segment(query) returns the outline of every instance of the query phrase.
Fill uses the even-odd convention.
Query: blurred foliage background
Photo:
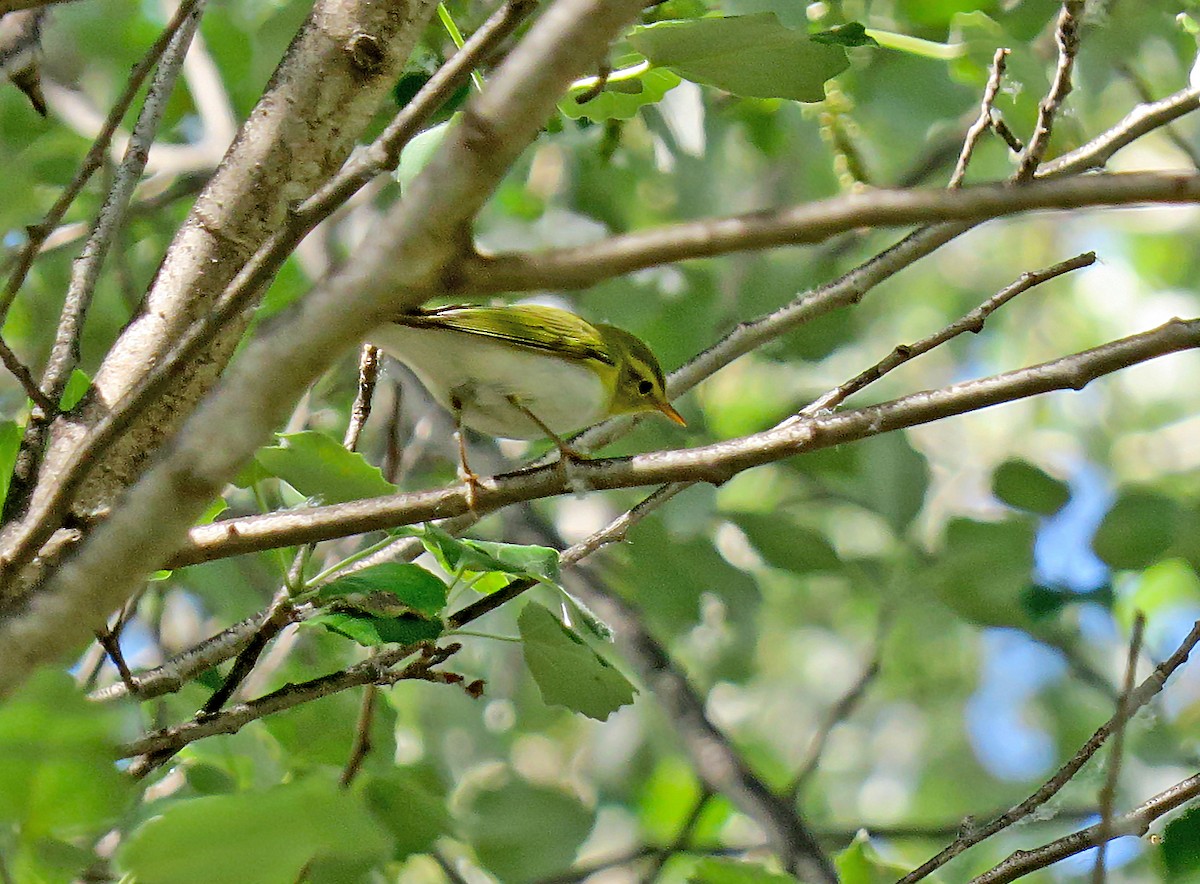
[[[705,710],[762,779],[787,791],[823,734],[823,751],[797,793],[797,806],[854,882],[893,880],[953,840],[968,815],[982,821],[1024,798],[1114,712],[1135,609],[1148,618],[1141,673],[1172,652],[1199,616],[1200,354],[1188,351],[1121,372],[1077,392],[1055,393],[751,470],[720,488],[691,487],[587,564],[587,574],[630,601],[703,699]],[[677,733],[649,690],[601,723],[543,702],[513,643],[468,636],[451,669],[487,685],[479,700],[448,686],[405,682],[380,693],[363,776],[349,794],[332,788],[351,751],[361,706],[358,691],[340,693],[187,746],[166,769],[136,784],[114,770],[106,745],[191,716],[215,684],[213,673],[169,696],[143,704],[89,704],[62,674],[45,673],[0,711],[0,850],[8,881],[58,881],[131,869],[140,881],[269,881],[318,880],[459,881],[769,881],[771,861],[756,823],[702,786]],[[1026,138],[1053,70],[1056,4],[1045,0],[867,0],[805,4],[767,0],[673,0],[647,11],[646,20],[774,11],[786,26],[817,30],[851,22],[961,48],[951,57],[857,46],[821,104],[745,97],[684,81],[623,119],[557,118],[513,170],[477,223],[478,240],[491,251],[565,245],[670,222],[814,200],[869,186],[944,185],[979,99],[994,48],[1013,49],[997,109]],[[679,402],[688,430],[647,420],[608,454],[701,444],[765,429],[903,344],[933,333],[1027,271],[1094,249],[1100,262],[1026,293],[969,334],[896,371],[852,401],[859,405],[1036,363],[1196,313],[1195,207],[1043,213],[984,224],[873,290],[859,305],[826,315],[728,366]],[[138,302],[190,201],[255,101],[310,5],[289,0],[212,2],[123,237],[100,284],[83,343],[83,369],[92,372]],[[1,234],[8,259],[72,174],[98,120],[168,16],[162,4],[88,0],[54,7],[45,33],[43,71],[52,114],[41,120],[14,88],[0,89]],[[642,335],[672,370],[734,328],[849,270],[899,238],[895,231],[860,231],[820,246],[740,254],[640,272],[579,292],[545,292],[540,298]],[[1197,52],[1193,1],[1090,2],[1073,90],[1050,147],[1057,156],[1114,124],[1143,98],[1184,89]],[[149,668],[265,606],[291,558],[272,552],[185,568],[149,585],[122,637],[130,665]],[[454,479],[450,421],[397,363],[388,364],[359,450],[404,489],[434,487]],[[1197,770],[1200,678],[1185,666],[1153,708],[1130,723],[1117,796],[1122,811]],[[39,259],[3,327],[4,338],[34,367],[45,361],[73,257],[105,191],[99,179],[81,195],[53,249]],[[260,312],[263,320],[294,302],[328,269],[346,261],[402,186],[379,181],[304,243],[275,280]],[[1041,812],[938,871],[936,881],[967,881],[1007,856],[1093,822],[1106,766],[1093,762]],[[580,541],[645,496],[612,491],[551,501],[486,518],[473,535],[508,542]],[[364,652],[336,634],[287,630],[243,689],[247,696],[340,669]],[[1185,880],[1200,839],[1186,818],[1165,846],[1127,837],[1110,846],[1110,881]],[[288,428],[342,436],[356,388],[355,362],[347,358],[313,388]],[[1192,168],[1200,145],[1192,118],[1118,153],[1110,169]],[[225,495],[232,515],[297,504],[304,496],[271,478]],[[1014,157],[999,138],[984,137],[966,183],[1006,179]],[[475,468],[510,469],[530,447],[472,438]],[[452,47],[435,21],[410,67],[419,82]],[[1075,881],[1091,876],[1090,852],[1029,879]],[[498,637],[516,634],[521,602],[495,612],[478,628]],[[0,376],[0,410],[19,424],[27,406],[19,386]],[[469,33],[491,8],[474,0],[447,4],[454,21]],[[117,678],[93,653],[70,673],[90,687]],[[831,712],[857,684],[861,694],[826,734]],[[350,552],[354,539],[323,545],[318,557]],[[633,670],[611,646],[600,651],[628,675]],[[752,869],[719,859],[745,856],[766,864]]]

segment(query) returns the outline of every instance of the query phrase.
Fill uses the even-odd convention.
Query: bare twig
[[[1138,74],[1131,65],[1124,61],[1115,60],[1115,69],[1128,81],[1143,104],[1148,104],[1154,101],[1152,93],[1146,83]],[[1200,168],[1200,155],[1187,138],[1180,134],[1174,126],[1165,126],[1162,131],[1169,141],[1185,156],[1189,159],[1194,167]]]
[[[192,742],[212,735],[234,733],[249,722],[343,690],[367,684],[390,685],[402,680],[420,679],[443,682],[445,673],[434,672],[433,667],[445,661],[462,647],[455,643],[444,647],[422,646],[408,646],[393,648],[342,671],[297,684],[290,684],[254,700],[230,706],[217,714],[153,733],[118,748],[118,757],[149,756],[166,752],[173,753]],[[148,772],[142,763],[130,767],[130,772],[136,776]],[[391,668],[417,653],[418,657],[400,670]]]
[[[977,333],[981,332],[988,317],[1007,302],[1030,289],[1071,271],[1092,265],[1096,259],[1095,252],[1088,252],[1038,271],[1027,272],[975,309],[933,335],[909,345],[899,345],[884,359],[845,383],[814,400],[799,412],[799,416],[809,416],[834,407],[904,363],[933,349],[966,332]]]
[[[358,773],[364,760],[372,749],[370,729],[373,721],[375,707],[378,696],[378,687],[374,684],[367,684],[364,689],[359,716],[356,724],[355,739],[351,752],[339,780],[339,784],[344,788],[349,786]]]
[[[1125,707],[1097,729],[1090,739],[1037,790],[1023,801],[990,822],[961,835],[952,843],[932,858],[899,880],[896,884],[911,884],[924,878],[966,850],[1027,816],[1051,798],[1068,783],[1116,729],[1161,691],[1169,676],[1184,663],[1200,638],[1200,621],[1197,621],[1188,635],[1170,657],[1156,667],[1152,674],[1130,693]],[[1115,820],[1109,832],[1116,833],[1121,829]],[[987,881],[1012,880],[1011,878],[994,878]],[[981,883],[985,878],[975,879]]]
[[[993,125],[994,103],[1000,87],[1005,70],[1009,49],[1001,47],[996,50],[981,103],[979,115],[968,131],[955,168],[948,184],[949,189],[961,187],[971,157],[981,137]]]
[[[1147,800],[1132,811],[1112,820],[1105,830],[1098,824],[1064,837],[1032,850],[1017,851],[989,871],[971,880],[970,884],[1006,884],[1063,859],[1116,838],[1130,835],[1143,836],[1155,820],[1200,795],[1200,774],[1196,774]]]
[[[5,342],[0,337],[0,361],[20,384],[26,394],[37,408],[41,410],[43,414],[53,416],[58,413],[57,403],[46,395],[37,384],[30,371]]]
[[[1092,876],[1093,884],[1103,884],[1106,876],[1106,849],[1112,824],[1116,793],[1123,756],[1125,731],[1130,712],[1129,708],[1130,698],[1135,686],[1137,664],[1140,654],[1145,624],[1144,613],[1137,611],[1134,619],[1122,691],[1117,708],[1118,721],[1113,734],[1106,779],[1099,795],[1100,821],[1098,829],[1099,842]]]
[[[1085,5],[1084,0],[1064,0],[1056,26],[1055,37],[1059,52],[1055,76],[1047,94],[1040,103],[1038,116],[1034,132],[1021,158],[1014,180],[1021,182],[1032,180],[1040,165],[1048,146],[1055,120],[1072,88],[1072,73],[1080,41],[1081,16]]]

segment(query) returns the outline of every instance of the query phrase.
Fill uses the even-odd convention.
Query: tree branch
[[[578,487],[601,490],[686,481],[721,483],[749,468],[807,452],[1055,390],[1081,389],[1097,377],[1171,352],[1200,347],[1200,320],[1173,320],[1159,328],[1041,364],[937,390],[916,393],[877,405],[830,414],[793,418],[768,431],[695,448],[573,463],[570,477],[556,464],[483,479],[475,490],[474,511],[479,515],[513,503],[574,492]],[[471,510],[464,487],[456,487],[393,495],[322,507],[311,507],[229,520],[191,529],[187,544],[168,558],[170,568],[269,548],[323,540],[458,515]]]
[[[1125,173],[1041,179],[1019,188],[1003,183],[944,190],[872,190],[786,208],[715,219],[687,222],[611,237],[589,245],[531,253],[510,253],[470,258],[462,269],[460,289],[477,294],[544,289],[579,289],[613,277],[660,264],[778,246],[811,244],[860,227],[878,228],[948,222],[979,222],[1026,211],[1156,203],[1188,203],[1200,200],[1200,176],[1191,171],[1155,173]]]

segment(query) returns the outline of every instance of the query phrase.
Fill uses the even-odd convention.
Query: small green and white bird
[[[654,354],[642,340],[618,327],[590,323],[565,310],[542,305],[515,305],[498,307],[452,306],[403,315],[373,331],[368,341],[408,366],[434,398],[454,415],[458,427],[466,426],[488,435],[518,439],[551,438],[567,457],[576,456],[560,437],[614,415],[658,411],[682,426],[686,422],[666,398],[663,372]],[[460,452],[464,476],[469,482],[475,478],[467,466],[460,433]]]

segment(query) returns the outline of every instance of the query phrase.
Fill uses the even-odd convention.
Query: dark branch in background
[[[999,90],[1006,67],[1006,61],[1010,50],[1002,47],[996,50],[982,100],[979,115],[967,132],[958,160],[947,187],[954,189],[960,187],[965,176],[968,164],[977,144],[985,132],[992,128],[995,111],[994,103]]]
[[[1055,31],[1055,38],[1058,49],[1058,62],[1054,78],[1048,93],[1040,103],[1038,116],[1033,135],[1021,159],[1021,163],[1014,177],[1014,181],[1023,182],[1032,180],[1041,163],[1049,143],[1055,119],[1072,89],[1072,74],[1080,43],[1079,32],[1081,25],[1080,19],[1085,5],[1084,0],[1064,0]]]
[[[972,879],[971,884],[1006,884],[1061,860],[1116,838],[1128,835],[1140,836],[1145,834],[1155,820],[1200,795],[1200,774],[1196,774],[1149,799],[1130,812],[1114,819],[1104,832],[1101,823],[1032,850],[1015,852],[1004,861],[984,874]]]
[[[1104,884],[1106,872],[1105,862],[1107,842],[1110,836],[1117,788],[1123,756],[1125,731],[1130,713],[1130,698],[1135,686],[1137,663],[1140,655],[1145,624],[1145,617],[1141,611],[1137,611],[1134,618],[1126,668],[1121,695],[1117,708],[1118,723],[1113,734],[1105,782],[1100,792],[1099,803],[1101,818],[1098,829],[1100,840],[1093,869],[1092,884]]]
[[[1149,104],[1154,101],[1153,97],[1146,83],[1128,63],[1120,60],[1115,60],[1114,65],[1117,71],[1127,79],[1142,104]],[[1189,159],[1194,167],[1200,168],[1200,155],[1188,139],[1181,135],[1174,126],[1163,126],[1163,132],[1173,146]]]
[[[1104,743],[1112,733],[1161,691],[1167,679],[1185,662],[1200,638],[1200,621],[1197,621],[1188,635],[1172,655],[1162,663],[1131,693],[1120,711],[1098,728],[1089,740],[1036,791],[1023,801],[989,823],[962,835],[935,856],[899,880],[896,884],[911,884],[924,878],[966,850],[1028,816],[1050,799],[1069,782]],[[1110,832],[1125,834],[1120,828],[1119,821],[1114,821]],[[985,879],[990,883],[1012,878]],[[983,883],[986,876],[975,880]]]
[[[364,689],[359,715],[356,725],[354,742],[348,759],[339,779],[339,785],[344,788],[348,787],[360,771],[362,764],[373,747],[370,732],[379,691],[377,684],[367,684]]]

